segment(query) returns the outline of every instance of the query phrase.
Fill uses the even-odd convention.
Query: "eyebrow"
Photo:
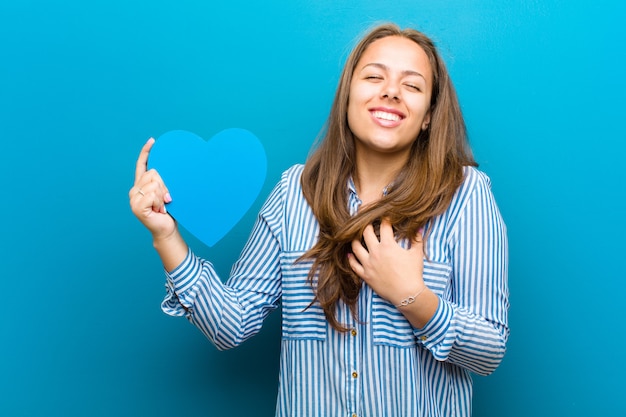
[[[373,66],[384,70],[389,71],[389,67],[384,64],[375,62],[373,63],[369,63],[363,66],[361,69],[362,70],[368,67],[369,66]],[[404,75],[411,75],[418,76],[426,80],[424,76],[420,72],[413,70],[406,70],[402,71],[403,76]]]

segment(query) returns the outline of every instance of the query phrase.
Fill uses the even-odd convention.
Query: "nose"
[[[381,97],[386,99],[399,100],[399,89],[397,85],[391,80],[389,80],[389,81],[385,83],[381,91]]]

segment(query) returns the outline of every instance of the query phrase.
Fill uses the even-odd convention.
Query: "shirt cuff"
[[[189,248],[188,252],[184,260],[175,268],[171,271],[166,273],[167,284],[170,289],[177,294],[185,293],[191,289],[201,274],[202,267],[202,263],[192,252]]]
[[[427,349],[431,350],[443,342],[451,322],[454,311],[451,305],[440,297],[438,307],[434,315],[426,324],[423,328],[414,328],[414,333],[419,343],[420,343]]]
[[[189,312],[189,306],[183,306],[183,295],[189,292],[193,287],[201,275],[202,263],[188,248],[188,252],[184,260],[175,268],[170,272],[165,271],[166,279],[166,295],[161,305],[162,310],[168,315],[177,316],[186,316]]]

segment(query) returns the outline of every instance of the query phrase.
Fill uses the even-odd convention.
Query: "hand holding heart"
[[[171,235],[176,232],[176,224],[174,220],[167,212],[165,205],[171,201],[168,189],[155,169],[148,170],[147,165],[149,154],[155,141],[151,138],[143,147],[136,163],[135,178],[134,184],[129,193],[130,202],[131,208],[136,217],[145,225],[152,234],[154,239],[164,238]]]
[[[264,183],[267,169],[267,162],[263,146],[255,135],[245,129],[231,128],[220,132],[207,141],[190,132],[180,130],[165,132],[156,142],[151,138],[143,148],[138,159],[134,185],[130,192],[131,206],[135,214],[152,233],[155,238],[172,237],[178,223],[210,248],[229,232],[246,213],[257,197]]]

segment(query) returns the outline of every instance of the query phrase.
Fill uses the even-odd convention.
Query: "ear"
[[[431,119],[431,112],[430,109],[424,117],[423,122],[421,128],[423,131],[428,129]]]

